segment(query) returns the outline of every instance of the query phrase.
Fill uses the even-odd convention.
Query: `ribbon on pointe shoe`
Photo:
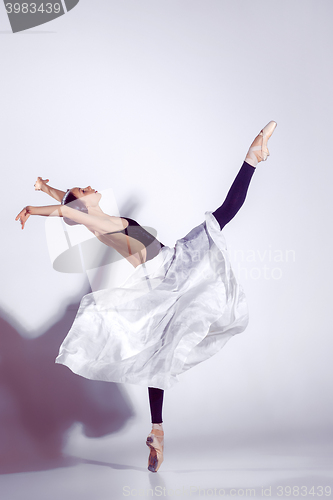
[[[164,434],[163,430],[156,429],[152,429],[151,433],[148,436],[146,442],[147,445],[150,449],[150,453],[148,461],[148,470],[153,472],[157,472],[159,468],[163,461],[164,438]]]
[[[245,161],[255,168],[259,161],[266,161],[270,154],[267,145],[268,140],[273,133],[277,125],[276,121],[270,121],[261,131],[258,135],[253,142],[253,144],[260,135],[261,137],[261,145],[251,146],[246,156]],[[255,154],[256,151],[261,153]]]

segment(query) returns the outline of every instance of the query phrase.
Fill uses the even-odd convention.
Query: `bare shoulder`
[[[121,230],[127,227],[128,223],[126,219],[121,217],[113,216],[108,216],[108,217],[114,228],[114,231]]]
[[[63,216],[67,217],[80,224],[84,225],[91,231],[96,234],[105,234],[111,232],[120,231],[127,226],[126,221],[120,217],[112,216],[106,215],[108,214],[96,215],[88,214],[78,210],[71,208],[66,205],[62,207]]]

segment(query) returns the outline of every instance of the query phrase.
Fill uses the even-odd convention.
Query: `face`
[[[81,199],[81,200],[87,207],[92,206],[97,206],[102,196],[98,191],[91,188],[91,186],[88,186],[84,188],[80,188],[76,187],[71,189],[71,191],[74,195],[77,198]]]

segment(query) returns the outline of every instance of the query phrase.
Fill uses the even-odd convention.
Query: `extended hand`
[[[30,215],[30,214],[27,207],[25,207],[17,216],[15,219],[16,221],[19,220],[20,220],[22,228],[23,230],[25,225],[25,224]]]
[[[34,183],[35,190],[39,190],[38,191],[42,190],[42,186],[47,184],[49,181],[49,179],[44,180],[40,177],[37,177],[37,180],[35,184]]]

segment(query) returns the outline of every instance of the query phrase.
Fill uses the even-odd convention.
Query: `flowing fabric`
[[[136,384],[164,389],[172,387],[178,380],[178,375],[217,353],[233,335],[242,332],[248,324],[248,313],[246,299],[241,286],[237,283],[231,268],[224,237],[217,221],[211,212],[206,212],[206,220],[177,242],[174,248],[164,246],[157,256],[144,264],[138,266],[122,287],[98,291],[84,296],[71,329],[61,346],[56,362],[68,366],[73,372],[89,379]]]

